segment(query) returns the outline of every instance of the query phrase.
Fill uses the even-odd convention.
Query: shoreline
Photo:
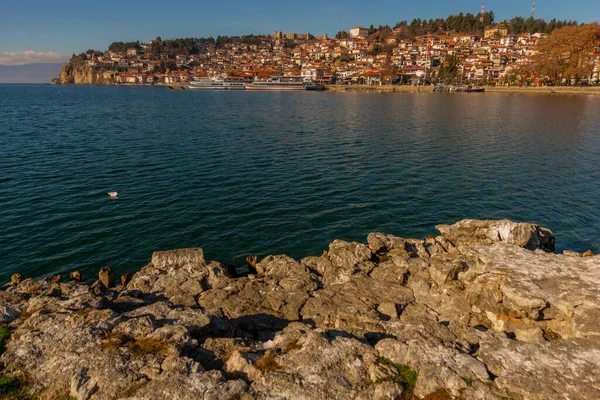
[[[560,86],[554,87],[543,87],[495,86],[484,86],[485,92],[494,93],[544,94],[593,95],[600,95],[600,86],[596,87],[591,86],[583,87],[564,87]],[[363,85],[327,85],[326,90],[334,92],[379,92],[392,93],[396,92],[403,93],[433,93],[433,86],[390,85],[388,86],[383,85],[379,86]]]
[[[508,87],[504,86],[492,86],[490,87],[485,87],[486,92],[513,93],[542,94],[566,94],[573,95],[571,94],[584,95],[600,95],[600,86],[574,87],[566,87],[560,86],[552,87],[548,86],[544,87],[524,87],[512,86]]]
[[[600,95],[600,86],[574,87],[565,87],[561,86],[553,87],[537,87],[531,86],[527,87],[511,86],[484,86],[485,92],[490,93],[533,94],[579,95]],[[336,92],[372,92],[385,93],[434,93],[433,86],[391,85],[324,85],[325,91]],[[178,82],[171,84],[119,84],[115,83],[107,84],[78,84],[30,83],[30,85],[46,85],[69,86],[105,86],[128,87],[161,87],[178,90],[184,89],[187,90],[187,83]],[[22,85],[18,83],[10,83],[14,85]]]
[[[49,400],[67,396],[87,400],[112,398],[136,400],[177,399],[355,398],[364,400],[386,398],[483,398],[493,400],[512,398],[555,399],[558,392],[567,398],[598,398],[600,389],[594,384],[600,344],[600,328],[597,323],[600,295],[595,288],[600,285],[599,256],[569,251],[556,255],[553,232],[538,225],[501,220],[463,220],[451,225],[437,225],[439,235],[418,239],[403,238],[378,232],[369,234],[365,244],[334,239],[322,256],[309,256],[299,260],[283,255],[247,258],[252,274],[238,277],[220,262],[205,260],[202,248],[153,252],[150,263],[131,276],[126,274],[116,281],[112,268],[101,268],[97,281],[88,286],[81,275],[72,274],[68,283],[58,276],[37,280],[14,276],[11,283],[0,288],[0,379],[11,384],[0,388]]]

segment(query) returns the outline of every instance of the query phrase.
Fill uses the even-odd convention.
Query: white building
[[[368,35],[368,29],[362,26],[357,26],[355,27],[350,29],[349,31],[350,37],[364,36]]]

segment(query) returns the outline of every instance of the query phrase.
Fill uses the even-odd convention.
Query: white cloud
[[[20,65],[34,63],[59,63],[68,61],[69,56],[52,52],[38,52],[31,50],[27,50],[23,52],[6,52],[0,53],[0,65]]]

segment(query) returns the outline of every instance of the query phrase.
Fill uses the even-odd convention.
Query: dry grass
[[[115,333],[111,331],[105,334],[105,338],[101,343],[102,348],[107,349],[111,349],[123,347],[127,348],[130,354],[135,357],[141,357],[152,354],[168,355],[169,349],[168,343],[160,340],[148,338],[135,339],[119,333]]]
[[[282,368],[277,362],[273,353],[268,353],[270,354],[266,354],[258,360],[257,360],[255,365],[261,372],[266,373],[278,370]]]
[[[549,329],[545,329],[543,332],[543,335],[546,340],[549,341],[555,340],[562,339],[562,336],[555,332]]]
[[[236,348],[225,353],[221,358],[221,360],[224,362],[222,363],[227,363],[228,361],[236,350]]]
[[[298,350],[302,348],[302,345],[298,344],[299,340],[296,340],[289,343],[288,343],[284,346],[283,347],[283,352],[286,353],[294,350]]]
[[[126,346],[131,354],[136,357],[142,357],[147,355],[154,354],[167,355],[168,353],[169,347],[167,343],[161,340],[144,338],[142,339],[138,339],[132,342],[126,344]]]
[[[104,349],[118,348],[132,341],[132,339],[125,335],[111,331],[105,333],[105,337],[100,346]]]
[[[40,307],[32,310],[27,310],[21,313],[19,317],[18,316],[19,320],[24,321],[28,319],[34,314],[45,309],[44,307]]]
[[[84,315],[82,316],[88,315],[94,312],[95,311],[97,311],[97,309],[89,307],[87,308],[83,308],[76,311],[75,310],[75,314],[80,315]]]
[[[453,397],[447,390],[443,389],[438,389],[438,390],[425,396],[422,400],[451,400],[454,398]]]

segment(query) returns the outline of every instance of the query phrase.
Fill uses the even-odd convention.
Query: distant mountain
[[[37,64],[11,65],[0,65],[0,83],[49,83],[51,79],[57,77],[60,73],[63,63],[35,63]]]

